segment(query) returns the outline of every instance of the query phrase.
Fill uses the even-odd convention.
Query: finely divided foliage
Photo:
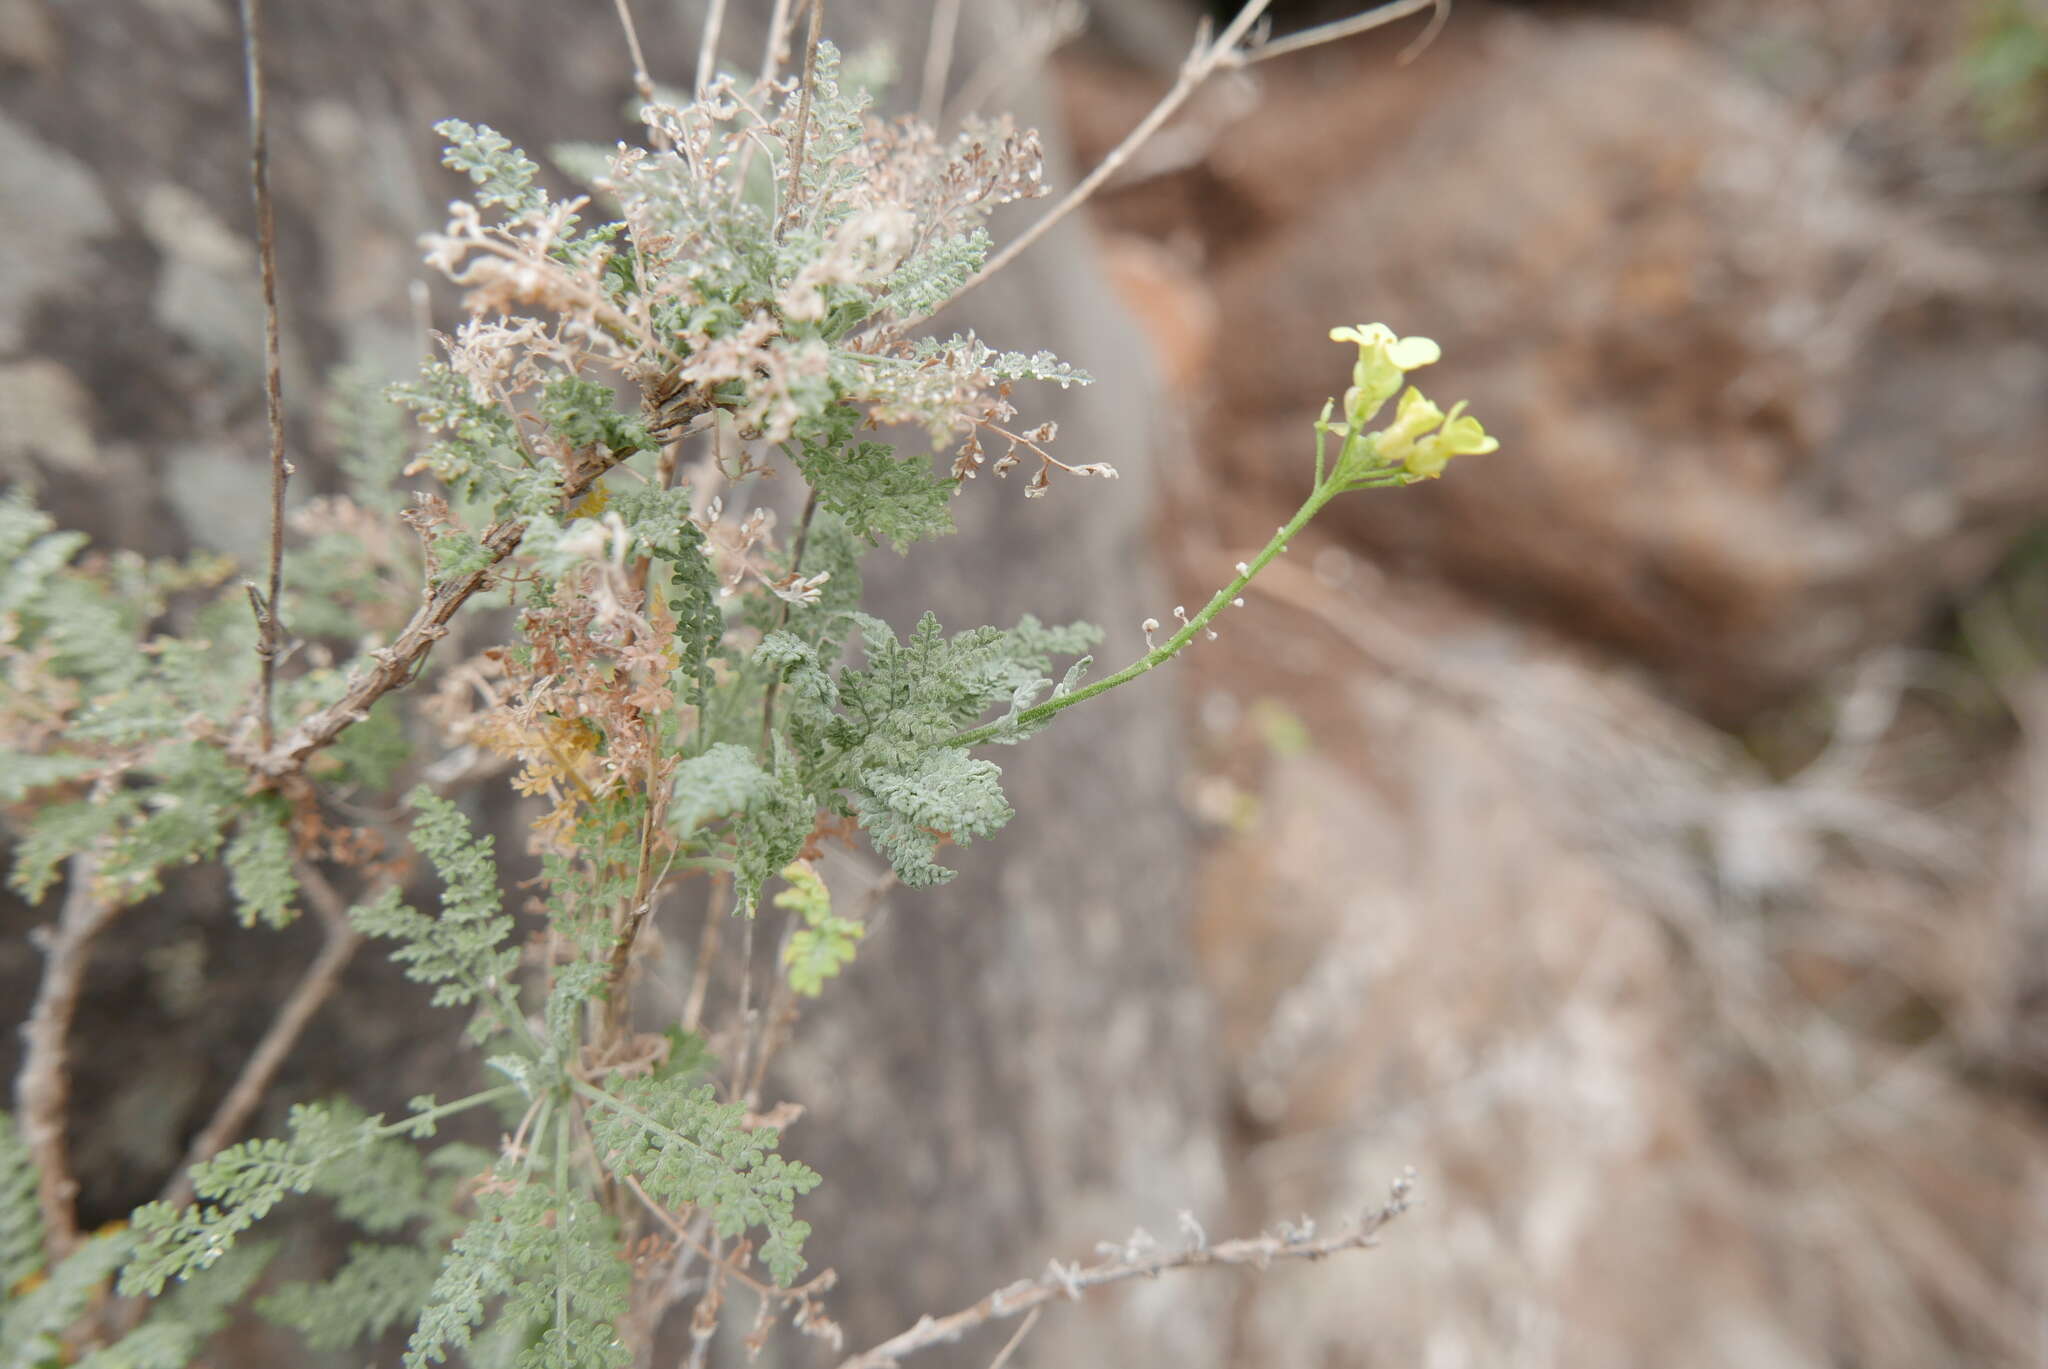
[[[971,747],[1024,742],[1063,708],[1152,668],[1186,645],[1256,569],[1249,569],[1165,647],[1086,687],[1091,626],[946,629],[928,613],[905,635],[861,610],[861,555],[951,533],[950,501],[970,478],[1037,462],[1025,493],[1044,494],[1055,474],[1115,475],[1053,458],[1054,424],[1018,425],[1013,384],[1087,380],[1048,354],[1001,353],[975,337],[913,335],[983,267],[991,209],[1041,192],[1038,140],[1002,121],[972,121],[954,136],[874,116],[821,42],[799,80],[710,80],[695,103],[646,107],[647,142],[593,159],[592,198],[558,199],[539,166],[493,129],[444,121],[445,163],[475,187],[427,242],[427,260],[464,289],[467,317],[396,399],[429,435],[417,452],[354,402],[349,495],[311,501],[291,519],[304,557],[273,607],[254,589],[225,591],[226,565],[92,554],[15,493],[0,499],[0,806],[16,835],[10,883],[34,902],[69,877],[15,1120],[0,1113],[0,1366],[186,1364],[254,1285],[269,1251],[244,1235],[292,1198],[317,1198],[366,1235],[329,1279],[266,1288],[255,1305],[326,1351],[411,1326],[405,1365],[615,1366],[634,1361],[677,1295],[695,1289],[695,1344],[707,1347],[731,1290],[753,1295],[756,1343],[778,1319],[838,1343],[819,1301],[831,1271],[798,1285],[808,1227],[795,1206],[820,1176],[776,1151],[795,1104],[763,1105],[767,1063],[799,1015],[856,959],[870,912],[837,908],[814,857],[862,832],[902,886],[949,880],[941,850],[994,834],[1012,817],[998,766]],[[120,908],[159,893],[178,866],[218,860],[242,921],[281,925],[312,902],[344,959],[359,935],[377,939],[438,1006],[464,1009],[487,1088],[448,1104],[423,1096],[390,1122],[338,1101],[294,1106],[285,1135],[200,1150],[187,1178],[115,1228],[77,1233],[62,1158],[62,1044],[91,936]],[[1342,422],[1318,425],[1344,447],[1283,539],[1336,492],[1435,476],[1452,454],[1487,449],[1477,422],[1408,394],[1393,428],[1365,431],[1417,346],[1353,328],[1362,355]],[[650,928],[694,907],[702,923],[686,1006],[661,1035],[635,1033],[630,1006]],[[455,788],[495,771],[532,802],[522,877],[509,881]],[[421,1147],[445,1117],[491,1108],[501,1145]],[[459,611],[474,600],[510,608],[511,639],[479,648]],[[756,957],[753,922],[775,880],[779,947]],[[890,424],[922,428],[932,447],[898,450],[871,435]],[[413,782],[405,834],[388,795]],[[367,890],[349,910],[331,876]],[[797,496],[760,508],[775,477]],[[445,751],[412,755],[438,729]]]
[[[73,1323],[94,1286],[119,1266],[123,1293],[155,1297],[186,1279],[207,1287],[246,1231],[292,1195],[325,1193],[372,1236],[412,1230],[422,1243],[360,1245],[331,1282],[273,1291],[263,1308],[329,1348],[416,1318],[407,1364],[440,1363],[493,1314],[528,1325],[521,1364],[618,1364],[631,1267],[619,1259],[618,1179],[719,1239],[759,1231],[758,1257],[778,1282],[800,1272],[806,1227],[792,1206],[819,1176],[774,1154],[777,1132],[692,1073],[616,1074],[597,1061],[631,1051],[591,1010],[628,985],[609,970],[641,911],[680,870],[712,874],[744,914],[833,817],[857,816],[911,884],[943,879],[935,847],[994,831],[1009,815],[992,766],[942,744],[1065,643],[1029,625],[1018,638],[987,628],[947,641],[928,618],[905,649],[884,624],[858,614],[860,550],[950,533],[955,485],[924,456],[856,436],[879,424],[914,423],[956,443],[1013,418],[1012,379],[1086,380],[1050,358],[999,354],[971,338],[912,340],[907,329],[955,293],[987,256],[986,212],[1040,190],[1036,136],[984,122],[952,138],[870,116],[820,47],[807,101],[792,81],[746,89],[723,78],[696,105],[648,109],[649,145],[619,150],[594,188],[613,218],[544,189],[542,169],[493,129],[445,121],[446,164],[474,182],[427,257],[467,291],[468,318],[418,379],[393,391],[432,436],[407,469],[439,482],[404,511],[419,551],[385,536],[371,565],[346,555],[384,496],[323,500],[301,520],[322,570],[282,605],[287,627],[335,635],[410,572],[440,590],[494,570],[515,588],[519,637],[444,674],[436,714],[456,742],[513,762],[516,787],[547,805],[532,832],[564,954],[544,968],[546,1011],[529,1020],[492,842],[429,788],[414,792],[411,844],[440,874],[439,912],[419,912],[392,881],[351,915],[445,1006],[463,1007],[529,1123],[527,1143],[454,1183],[430,1184],[406,1135],[429,1135],[442,1106],[390,1124],[335,1104],[295,1108],[288,1137],[232,1145],[194,1170],[195,1202],[144,1206],[123,1234],[86,1243],[9,1313],[28,1345]],[[245,918],[281,923],[295,912],[297,859],[376,851],[373,831],[335,828],[305,785],[252,786],[232,747],[246,725],[255,635],[230,594],[198,611],[211,640],[155,635],[170,608],[220,584],[227,566],[80,560],[84,547],[15,495],[0,505],[0,649],[8,664],[2,798],[26,815],[11,879],[40,899],[71,855],[94,853],[104,898],[128,902],[159,891],[167,867],[221,857]],[[757,473],[759,453],[781,453],[814,494],[792,537],[765,511],[730,516],[712,491]],[[860,924],[814,910],[787,972],[806,996],[851,959]],[[301,664],[282,676],[286,721],[313,715],[337,694],[340,672]],[[0,1158],[8,1211],[34,1216],[33,1169],[10,1128]],[[9,1221],[9,1287],[42,1268],[37,1227]],[[712,453],[684,484],[680,442],[701,433]],[[840,658],[856,632],[870,659],[856,670]],[[545,1147],[573,1161],[556,1171],[529,1158]]]

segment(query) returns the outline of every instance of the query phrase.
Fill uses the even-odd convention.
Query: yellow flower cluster
[[[1326,405],[1317,432],[1340,435],[1345,441],[1336,466],[1336,476],[1343,484],[1398,468],[1412,478],[1437,478],[1454,456],[1489,453],[1498,449],[1498,441],[1487,434],[1478,419],[1465,414],[1462,400],[1447,414],[1412,385],[1402,391],[1406,373],[1440,360],[1442,353],[1435,341],[1420,337],[1400,338],[1383,323],[1338,327],[1329,333],[1333,341],[1353,343],[1359,348],[1351,385],[1343,394],[1343,421],[1330,421],[1335,402]],[[1378,431],[1368,432],[1366,426],[1398,391],[1402,390],[1393,421]]]

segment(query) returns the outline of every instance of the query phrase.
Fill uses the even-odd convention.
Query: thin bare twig
[[[767,35],[760,78],[763,85],[773,82],[779,74],[786,46],[785,35],[789,24],[791,0],[775,0],[767,28]]]
[[[1241,67],[1283,56],[1368,31],[1428,8],[1435,11],[1424,33],[1396,59],[1402,63],[1410,61],[1438,35],[1448,17],[1451,0],[1397,0],[1392,3],[1367,12],[1262,43],[1226,59],[1226,64]]]
[[[36,1169],[38,1203],[47,1258],[52,1265],[70,1251],[78,1241],[75,1206],[78,1183],[71,1173],[66,1148],[66,1111],[69,1097],[68,1038],[94,939],[111,921],[118,907],[96,890],[97,867],[91,858],[80,854],[69,863],[67,893],[55,928],[43,934],[48,956],[32,1010],[23,1028],[24,1056],[15,1089],[17,1125]]]
[[[700,1029],[712,968],[718,953],[721,925],[726,913],[722,911],[730,886],[730,876],[722,871],[713,876],[706,900],[706,920],[700,938],[697,960],[692,972],[692,980],[681,1022],[684,1031],[694,1033]]]
[[[695,93],[701,100],[716,74],[716,59],[726,7],[726,0],[711,0],[702,35],[696,72]]]
[[[793,913],[786,921],[771,964],[776,976],[767,1011],[760,1018],[759,1040],[752,1048],[753,1063],[743,1092],[737,1099],[751,1112],[758,1108],[767,1070],[774,1056],[788,1039],[801,1011],[785,974],[781,972],[798,918]]]
[[[935,0],[928,36],[919,109],[920,121],[935,128],[941,116],[946,85],[954,52],[961,0]]]
[[[747,1077],[748,1060],[753,1042],[752,976],[754,965],[758,909],[751,909],[746,917],[742,936],[741,965],[738,1006],[735,1017],[739,1040],[734,1053],[733,1073],[728,1098],[737,1099],[743,1095],[743,1084]]]
[[[691,1319],[691,1350],[684,1363],[684,1369],[704,1369],[708,1362],[709,1349],[718,1327],[724,1301],[723,1278],[728,1269],[724,1256],[724,1240],[720,1237],[713,1237],[710,1256],[706,1260],[705,1290],[699,1299]]]
[[[634,68],[635,86],[644,103],[650,105],[656,103],[656,94],[627,0],[615,0],[615,7],[627,43]]]
[[[654,765],[650,761],[646,783],[648,798],[638,837],[638,859],[633,900],[622,921],[607,974],[605,1033],[607,1040],[616,1040],[628,1020],[630,1004],[625,981],[631,962],[632,951],[642,930],[650,919],[669,865],[657,875],[652,866],[655,834],[662,829],[667,804],[657,791]],[[671,850],[670,867],[675,857]]]
[[[1435,7],[1423,32],[1398,54],[1396,59],[1397,65],[1406,65],[1418,58],[1438,37],[1449,20],[1452,0],[1436,0]]]
[[[1043,1313],[1043,1306],[1033,1308],[1020,1324],[1017,1329],[990,1363],[987,1369],[1003,1369],[1017,1349],[1035,1327]]]
[[[1386,1204],[1365,1214],[1354,1229],[1334,1236],[1315,1238],[1312,1229],[1284,1229],[1279,1233],[1209,1245],[1192,1218],[1183,1216],[1183,1228],[1192,1238],[1179,1250],[1167,1250],[1141,1230],[1125,1245],[1099,1247],[1110,1252],[1100,1263],[1086,1266],[1063,1264],[1055,1259],[1038,1279],[1022,1279],[990,1294],[968,1308],[940,1318],[927,1317],[890,1340],[843,1360],[838,1369],[881,1369],[922,1350],[955,1341],[987,1323],[1033,1312],[1060,1296],[1076,1300],[1094,1288],[1179,1269],[1217,1265],[1249,1266],[1262,1270],[1277,1259],[1317,1260],[1345,1251],[1376,1246],[1378,1232],[1413,1204],[1413,1178],[1406,1175],[1394,1181]]]
[[[302,888],[324,926],[325,938],[321,951],[301,977],[205,1127],[191,1142],[182,1165],[159,1199],[172,1207],[184,1207],[193,1197],[192,1169],[224,1149],[242,1130],[314,1016],[335,990],[342,974],[363,939],[347,916],[346,901],[312,865],[301,861],[296,870]]]
[[[1029,8],[1018,29],[984,57],[943,106],[935,127],[950,126],[966,116],[994,105],[1011,87],[1039,71],[1047,57],[1086,28],[1088,8],[1079,0],[1057,0]]]
[[[949,305],[1004,268],[1092,196],[1165,124],[1207,79],[1218,70],[1238,68],[1268,56],[1278,44],[1259,42],[1248,48],[1243,45],[1272,0],[1250,0],[1225,29],[1211,41],[1204,30],[1182,67],[1173,86],[1132,132],[1050,210],[995,255],[947,301]],[[1366,13],[1283,40],[1289,51],[1380,27],[1438,4],[1445,0],[1393,0]]]
[[[792,1037],[794,1028],[801,1017],[802,1004],[782,970],[792,937],[801,919],[793,913],[786,921],[771,964],[776,979],[768,1010],[761,1019],[762,1026],[745,1092],[738,1100],[751,1111],[758,1107],[767,1071],[775,1055]],[[879,929],[879,921],[874,917],[875,908],[884,894],[899,882],[893,868],[868,892],[857,920],[872,931]]]
[[[510,520],[491,525],[479,540],[489,559],[482,568],[436,585],[391,646],[370,653],[373,664],[353,672],[341,698],[312,714],[269,747],[235,749],[235,757],[255,775],[277,781],[296,773],[314,752],[332,743],[344,730],[368,716],[369,708],[383,695],[410,681],[436,642],[448,632],[448,623],[468,599],[488,586],[496,567],[517,549],[527,528],[524,521]],[[562,482],[563,503],[572,505],[617,463],[634,453],[624,449],[578,469]],[[708,401],[692,400],[673,409],[669,415],[674,427],[711,409]]]
[[[265,376],[266,408],[270,434],[271,488],[267,591],[257,609],[259,636],[257,651],[260,669],[258,728],[263,750],[272,747],[275,667],[281,649],[279,622],[286,487],[293,468],[286,459],[281,387],[281,350],[276,267],[274,210],[267,177],[267,125],[262,69],[261,0],[240,0],[250,137],[250,178],[256,215],[261,282],[265,314]]]
[[[801,178],[815,84],[815,64],[821,37],[824,0],[809,0],[809,20],[795,131],[791,145],[785,203],[777,225],[778,236],[782,227],[794,222],[801,209]]]

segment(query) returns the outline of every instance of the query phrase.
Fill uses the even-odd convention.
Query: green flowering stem
[[[1013,728],[1031,726],[1063,710],[1129,682],[1177,656],[1267,566],[1331,499],[1348,489],[1365,487],[1355,483],[1340,486],[1334,479],[1322,482],[1291,518],[1241,571],[1170,638],[1118,672],[1072,692],[1021,711],[1015,718],[985,725],[951,738],[951,746],[972,746],[986,742]],[[1375,485],[1404,483],[1397,469]]]
[[[1407,373],[1440,360],[1441,348],[1428,338],[1401,338],[1381,323],[1333,328],[1330,339],[1358,347],[1351,385],[1342,396],[1343,419],[1331,421],[1339,401],[1329,401],[1316,422],[1315,488],[1301,507],[1250,562],[1239,562],[1239,574],[1165,642],[1114,675],[950,739],[953,746],[971,746],[1008,736],[1052,717],[1057,712],[1125,684],[1178,655],[1334,497],[1351,491],[1401,486],[1439,477],[1452,457],[1496,451],[1499,445],[1459,403],[1447,415],[1412,386],[1403,387]],[[1395,419],[1381,430],[1367,431],[1367,425],[1397,392],[1401,397]],[[1327,441],[1334,434],[1344,439],[1335,460],[1328,459]]]

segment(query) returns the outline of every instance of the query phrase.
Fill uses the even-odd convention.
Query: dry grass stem
[[[273,743],[275,666],[281,650],[279,622],[286,487],[292,468],[286,459],[281,389],[281,349],[275,253],[275,219],[267,172],[267,122],[262,70],[261,0],[241,0],[240,9],[250,135],[250,178],[255,209],[265,321],[265,396],[270,438],[271,488],[267,588],[262,604],[258,605],[260,692],[257,721],[262,749],[267,751]]]

